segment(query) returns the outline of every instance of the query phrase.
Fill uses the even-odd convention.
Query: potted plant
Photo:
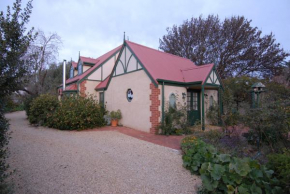
[[[112,111],[110,112],[111,120],[111,126],[116,127],[118,124],[118,119],[119,121],[122,117],[122,115],[120,109],[116,110],[118,111]]]

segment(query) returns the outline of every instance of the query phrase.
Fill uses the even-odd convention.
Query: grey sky
[[[286,51],[290,52],[290,0],[185,0],[123,0],[121,1],[115,0],[34,0],[31,18],[28,26],[43,30],[47,34],[50,32],[56,32],[62,39],[63,45],[59,53],[59,60],[68,59],[77,60],[79,50],[82,56],[95,58],[122,44],[124,30],[131,41],[157,49],[159,45],[159,38],[166,34],[166,28],[171,27],[175,24],[180,25],[183,21],[192,17],[197,17],[202,14],[205,17],[210,14],[218,14],[221,20],[234,15],[240,15],[252,20],[252,26],[257,26],[265,34],[274,33],[276,39]],[[13,0],[0,0],[0,4],[1,10],[6,10],[7,5],[12,5]],[[27,0],[22,0],[23,7],[27,2]]]

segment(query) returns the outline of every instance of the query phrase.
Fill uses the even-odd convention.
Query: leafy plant
[[[203,185],[201,190],[205,193],[277,193],[281,191],[278,180],[272,177],[273,171],[268,169],[264,166],[259,164],[257,161],[246,158],[241,158],[233,157],[228,154],[220,154],[216,148],[193,136],[183,138],[181,146],[183,151],[183,166],[189,170],[194,174],[201,175]]]
[[[261,146],[263,144],[269,145],[272,149],[273,153],[276,149],[277,152],[282,147],[277,145],[289,147],[289,141],[287,141],[287,135],[290,130],[289,124],[290,112],[290,100],[280,100],[276,101],[264,101],[263,107],[254,109],[248,109],[246,114],[244,116],[244,122],[251,128],[247,137],[250,143],[254,144],[255,143],[260,142]],[[267,98],[264,99],[267,100]]]
[[[7,119],[5,118],[4,113],[4,109],[3,105],[4,103],[0,97],[0,193],[8,193],[9,191],[9,186],[6,182],[6,180],[9,175],[8,171],[7,173],[9,167],[6,161],[8,154],[7,146],[9,142],[9,138],[10,138],[8,130],[9,130],[9,124]]]
[[[105,121],[103,117],[104,116],[104,112],[100,105],[91,97],[87,98],[76,96],[68,97],[62,99],[61,104],[54,112],[50,112],[47,116],[47,124],[49,127],[56,128],[62,130],[81,130],[91,128],[100,127],[105,125]]]
[[[271,154],[267,156],[269,161],[268,160],[267,167],[268,167],[274,170],[274,175],[281,181],[282,185],[282,187],[285,193],[290,193],[290,150],[285,150],[284,153],[280,154]]]
[[[219,123],[219,107],[217,103],[215,102],[213,102],[213,104],[208,110],[206,114],[206,116],[212,125],[218,125]]]
[[[110,113],[111,119],[115,119],[119,120],[122,119],[122,114],[119,108],[117,111],[111,111]]]
[[[29,114],[28,118],[30,123],[35,124],[46,125],[46,124],[48,121],[48,116],[49,114],[53,114],[55,110],[59,107],[59,102],[56,96],[49,95],[47,94],[43,94],[45,95],[41,95],[33,100],[31,103],[31,106],[29,110]]]
[[[187,119],[187,116],[186,107],[182,107],[176,108],[169,107],[165,112],[164,118],[164,122],[161,122],[159,126],[157,127],[161,130],[160,134],[165,135],[175,135],[188,134],[192,133],[189,127],[189,123]]]

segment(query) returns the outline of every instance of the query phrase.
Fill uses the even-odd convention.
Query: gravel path
[[[17,169],[12,177],[15,185],[15,193],[27,193],[31,194],[38,193],[106,193],[110,194],[115,193],[179,193],[196,193],[197,190],[196,185],[200,184],[199,178],[190,174],[190,172],[183,168],[181,156],[177,151],[164,147],[130,137],[115,131],[100,131],[74,132],[62,131],[41,127],[36,128],[29,125],[24,112],[16,112],[5,115],[10,121],[10,128],[13,133],[9,143],[10,155],[9,159],[10,169]]]

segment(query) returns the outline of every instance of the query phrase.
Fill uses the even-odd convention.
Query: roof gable
[[[96,62],[94,66],[89,69],[81,74],[74,77],[66,80],[66,84],[72,83],[74,82],[81,81],[89,75],[95,70],[99,68],[103,63],[114,55],[120,50],[122,46],[118,46],[118,47],[97,58],[98,59],[94,59],[93,58],[94,62]],[[86,57],[79,57],[83,59],[86,58],[85,60],[89,58]],[[92,59],[92,58],[90,58],[88,59]]]
[[[215,65],[211,64],[198,66],[188,59],[177,56],[150,48],[128,41],[125,42],[136,56],[141,63],[148,72],[152,77],[155,82],[158,83],[158,80],[166,80],[176,82],[182,82],[186,83],[191,82],[200,82],[204,83],[208,75]]]

